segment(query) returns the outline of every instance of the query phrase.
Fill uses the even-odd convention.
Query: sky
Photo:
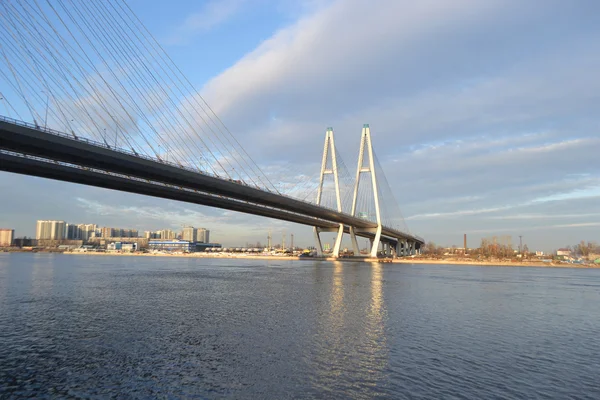
[[[463,234],[468,234],[468,247],[477,247],[483,237],[510,236],[515,246],[521,237],[531,250],[550,250],[582,241],[600,241],[600,103],[600,4],[593,1],[560,1],[528,2],[507,0],[401,1],[254,0],[172,1],[134,0],[127,2],[252,157],[264,170],[281,166],[311,175],[318,174],[326,127],[334,127],[338,148],[347,166],[355,166],[362,124],[370,124],[374,147],[410,231],[442,246],[462,245]],[[14,228],[18,236],[34,236],[36,219],[62,219],[68,222],[153,230],[191,225],[211,229],[211,239],[227,246],[241,246],[259,241],[264,244],[270,229],[276,243],[293,233],[297,245],[313,245],[310,227],[205,207],[0,172],[0,193],[4,193],[0,215],[0,226]]]

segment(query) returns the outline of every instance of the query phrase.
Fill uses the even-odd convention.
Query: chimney
[[[464,234],[464,254],[468,253],[467,252],[467,236],[468,235]]]

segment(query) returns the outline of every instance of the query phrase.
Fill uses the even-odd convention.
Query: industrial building
[[[148,243],[149,250],[171,252],[194,252],[205,251],[210,248],[219,248],[222,246],[219,244],[204,243],[196,242],[192,242],[184,240],[150,240]]]
[[[174,252],[191,252],[195,251],[195,245],[193,242],[181,240],[164,240],[150,240],[148,244],[149,250],[161,251]]]

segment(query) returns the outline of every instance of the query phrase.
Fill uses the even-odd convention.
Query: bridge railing
[[[251,186],[242,181],[236,181],[224,178],[214,174],[198,169],[187,167],[181,164],[175,163],[141,154],[132,149],[130,150],[120,147],[112,147],[108,144],[84,137],[79,136],[74,133],[70,134],[50,128],[0,115],[0,120],[5,122],[39,131],[71,140],[75,140],[99,147],[136,157],[145,159],[150,161],[157,162],[177,168],[213,177],[218,179],[231,181],[233,183],[246,186]],[[302,199],[295,198],[291,196],[277,192],[278,196],[286,197],[303,203],[328,209],[350,217],[356,217],[348,213],[338,211],[332,207],[324,207],[313,202]],[[395,230],[406,236],[414,238],[423,242],[423,239],[415,235],[390,227],[383,226],[386,228]],[[272,192],[265,188],[256,187],[257,189]]]
[[[211,173],[197,169],[187,167],[182,164],[175,163],[139,153],[134,150],[130,150],[120,147],[112,147],[106,143],[101,142],[91,139],[85,137],[79,136],[74,133],[70,134],[46,127],[44,127],[24,121],[0,115],[0,120],[9,123],[33,129],[57,136],[72,140],[75,140],[121,153],[156,162],[187,170],[192,172],[199,173],[221,179],[223,178]]]

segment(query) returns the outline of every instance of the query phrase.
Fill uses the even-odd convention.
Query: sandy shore
[[[460,260],[450,259],[446,260],[432,259],[421,259],[404,258],[392,261],[395,263],[422,264],[460,265],[483,266],[495,266],[518,267],[535,267],[558,268],[593,268],[597,269],[600,268],[600,264],[581,264],[559,263],[533,262],[513,262],[493,261]]]
[[[105,252],[66,252],[63,254],[76,255],[105,256],[145,257],[169,257],[192,258],[236,259],[268,260],[294,260],[303,259],[296,256],[257,255],[227,254],[194,253],[171,254],[157,253],[127,253]]]
[[[357,258],[335,258],[329,257],[317,258],[309,257],[303,258],[296,256],[284,256],[252,254],[229,254],[193,253],[183,254],[141,253],[116,253],[110,252],[106,253],[88,252],[65,252],[64,254],[74,255],[107,256],[144,257],[172,257],[195,258],[234,259],[263,260],[318,260],[323,261],[385,263],[412,264],[464,265],[469,266],[493,266],[516,267],[534,267],[557,268],[593,268],[600,269],[600,264],[575,264],[561,263],[527,262],[479,261],[475,260],[439,259],[412,258],[408,257],[393,260],[387,259]]]

